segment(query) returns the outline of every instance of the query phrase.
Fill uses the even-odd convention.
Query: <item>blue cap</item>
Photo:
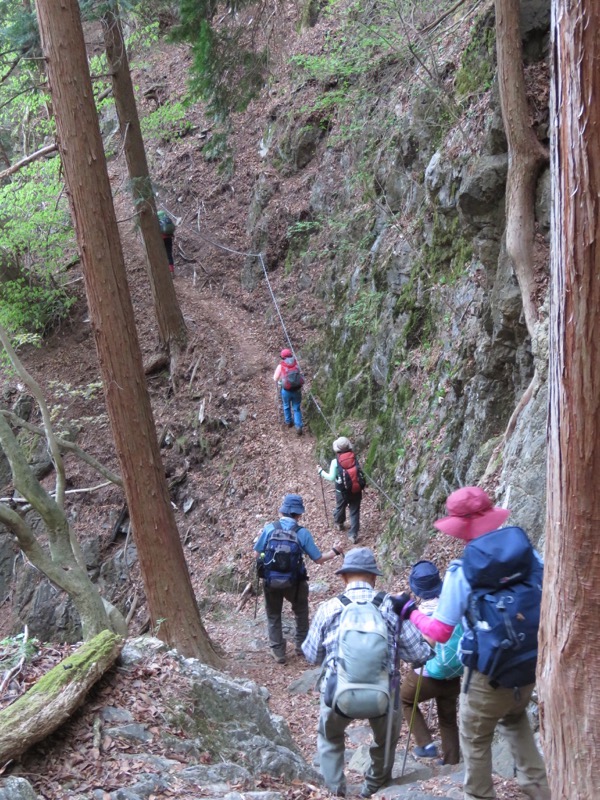
[[[305,514],[305,508],[301,496],[297,494],[286,494],[279,509],[279,513],[284,515],[295,514]]]
[[[421,560],[412,567],[409,577],[409,584],[412,592],[419,597],[425,600],[435,598],[440,595],[442,587],[442,582],[437,567],[433,562],[425,560]]]

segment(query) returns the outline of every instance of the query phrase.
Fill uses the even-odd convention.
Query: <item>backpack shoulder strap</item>
[[[386,592],[380,591],[372,600],[371,602],[379,609],[381,605],[386,596]]]
[[[344,606],[346,606],[350,605],[353,601],[352,601],[346,596],[344,594],[340,594],[339,596],[338,594],[338,599],[341,601]]]

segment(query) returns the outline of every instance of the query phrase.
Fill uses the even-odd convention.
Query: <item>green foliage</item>
[[[67,295],[65,291],[53,285],[49,275],[47,282],[29,283],[23,278],[0,282],[0,322],[10,333],[31,332],[44,333],[56,325],[59,321],[65,317],[75,300]]]
[[[457,97],[467,97],[480,94],[490,88],[493,80],[495,69],[495,28],[491,17],[483,17],[478,20],[473,29],[471,40],[463,52],[460,67],[456,74],[455,83]]]
[[[22,661],[29,662],[39,652],[39,641],[36,639],[25,639],[24,634],[7,637],[0,641],[0,670],[4,671],[8,671],[17,666]]]
[[[207,110],[214,118],[223,121],[232,111],[243,111],[264,85],[267,65],[267,51],[255,49],[252,34],[255,26],[247,20],[237,22],[232,12],[222,22],[218,30],[213,27],[212,20],[218,4],[212,0],[180,0],[180,23],[170,36],[174,41],[187,42],[191,47],[193,60],[189,88],[192,97],[201,99],[207,104]],[[260,8],[261,4],[251,0],[240,0],[234,3],[225,3],[229,11],[239,11],[249,6]]]
[[[29,59],[41,56],[40,42],[34,5],[29,8],[22,2],[15,2],[15,0],[0,0],[0,58],[1,62],[10,61],[19,55]]]
[[[160,105],[156,110],[144,117],[141,121],[141,126],[144,137],[153,138],[159,138],[166,142],[182,137],[189,133],[192,128],[191,124],[186,117],[186,109],[184,103],[179,101]]]
[[[4,281],[0,283],[0,321],[11,333],[36,332],[43,333],[65,316],[73,302],[62,285],[62,276],[67,264],[76,254],[73,232],[59,174],[59,159],[35,163],[21,170],[10,183],[0,187],[0,252],[3,262],[11,266]]]
[[[384,296],[383,292],[380,292],[363,289],[358,294],[351,306],[346,312],[344,316],[344,320],[347,326],[351,329],[358,329],[364,332],[374,332],[377,326],[377,322],[382,303]]]
[[[300,220],[287,227],[286,236],[289,240],[298,237],[304,238],[320,231],[321,227],[321,223],[317,220]]]

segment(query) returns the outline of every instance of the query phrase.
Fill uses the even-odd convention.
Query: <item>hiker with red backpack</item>
[[[254,546],[254,550],[257,555],[256,565],[258,577],[262,578],[271,655],[278,664],[286,664],[286,644],[282,629],[282,613],[284,600],[290,603],[296,622],[295,649],[297,654],[302,655],[301,646],[309,630],[308,578],[303,556],[308,556],[315,564],[322,564],[344,554],[340,545],[335,545],[325,553],[321,553],[308,529],[300,525],[300,518],[305,512],[302,496],[295,494],[286,494],[279,509],[280,519],[265,525]]]
[[[344,530],[346,519],[346,511],[348,511],[350,519],[349,539],[353,543],[357,543],[360,527],[360,508],[363,490],[366,485],[365,477],[354,452],[352,444],[347,437],[343,436],[336,439],[332,445],[335,457],[331,462],[329,471],[325,472],[320,466],[316,467],[319,477],[335,483],[336,493],[336,506],[333,513],[334,521],[340,531]]]
[[[274,373],[273,378],[279,389],[283,409],[285,426],[290,427],[295,426],[297,435],[302,435],[303,429],[303,422],[301,410],[301,391],[304,383],[304,379],[294,354],[290,349],[284,348],[280,354],[281,360]]]
[[[494,800],[495,794],[492,773],[492,743],[496,727],[507,740],[514,760],[517,780],[523,793],[533,800],[551,800],[544,763],[537,748],[527,715],[527,708],[534,688],[537,654],[537,639],[542,591],[543,563],[524,531],[518,527],[502,527],[510,513],[508,509],[494,506],[484,489],[468,485],[448,495],[446,503],[448,515],[434,522],[436,529],[466,542],[462,559],[451,562],[446,572],[438,605],[431,618],[420,611],[408,592],[394,599],[394,607],[401,618],[411,621],[429,640],[447,642],[460,622],[465,630],[460,645],[461,659],[465,669],[460,700],[459,719],[460,744],[465,764],[464,800]]]

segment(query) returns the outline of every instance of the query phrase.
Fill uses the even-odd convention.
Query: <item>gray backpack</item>
[[[343,594],[338,597],[344,605],[340,620],[337,654],[328,679],[325,692],[325,703],[340,715],[354,719],[369,719],[387,714],[390,698],[388,635],[387,625],[379,608],[386,594],[381,592],[371,601],[352,601]]]

